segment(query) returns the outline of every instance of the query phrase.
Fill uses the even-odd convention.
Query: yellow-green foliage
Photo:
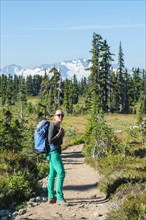
[[[36,191],[39,190],[38,180],[37,176],[38,172],[36,164],[36,158],[33,156],[29,157],[17,152],[17,154],[12,151],[6,150],[2,152],[1,151],[0,158],[1,164],[0,187],[1,191],[0,198],[0,208],[8,208],[11,203],[13,202],[17,202],[18,204],[29,198],[34,190],[35,189]]]
[[[76,144],[83,143],[84,141],[83,136],[85,128],[87,121],[86,116],[81,115],[79,116],[73,116],[65,115],[64,119],[62,123],[63,128],[64,126],[65,131],[65,135],[63,144],[63,148],[67,148],[65,147],[70,146]]]
[[[121,220],[144,220],[146,213],[146,197],[144,196],[146,192],[145,190],[146,174],[146,162],[145,158],[146,154],[146,130],[144,126],[137,126],[136,121],[135,115],[116,115],[106,115],[107,124],[112,127],[117,137],[117,144],[115,148],[111,151],[101,157],[90,158],[86,158],[86,162],[93,166],[97,171],[101,173],[101,178],[98,185],[100,189],[105,193],[107,198],[112,198],[113,204],[116,204],[112,212],[108,215],[107,220],[114,220],[112,219]]]
[[[113,208],[111,212],[108,215],[106,219],[107,220],[114,220],[112,219],[121,220],[130,220],[128,219],[135,220],[145,220],[146,210],[146,192],[145,185],[143,184],[137,184],[126,183],[128,184],[123,184],[121,188],[120,186],[119,188],[114,196],[115,197],[114,200],[118,200],[118,204],[120,200],[120,203],[118,207],[113,201],[113,204]]]

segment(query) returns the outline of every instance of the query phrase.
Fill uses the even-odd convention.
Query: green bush
[[[121,220],[141,220],[145,220],[146,212],[146,193],[145,186],[141,184],[131,185],[133,184],[125,184],[125,186],[118,190],[118,195],[118,199],[122,198],[123,202],[120,204],[118,208],[112,210],[112,212],[108,214],[106,220],[114,220],[112,219]],[[116,196],[117,198],[117,195],[115,195]]]
[[[28,199],[30,196],[32,192],[32,188],[30,187],[30,183],[27,181],[23,175],[19,176],[20,175],[15,175],[13,176],[1,176],[0,181],[1,194],[0,195],[0,204],[1,204],[0,208],[8,208],[9,205],[13,202],[19,203],[23,201]]]
[[[36,156],[29,156],[23,155],[20,153],[15,154],[11,151],[6,150],[6,151],[1,152],[0,156],[1,166],[0,165],[1,171],[0,186],[1,190],[0,199],[1,208],[7,207],[8,208],[12,201],[13,202],[20,203],[26,200],[30,197],[32,196],[32,194],[38,193],[40,188],[38,182],[38,175],[39,171],[37,167],[37,163]]]
[[[65,136],[68,137],[72,138],[76,136],[77,135],[76,128],[74,127],[72,127],[65,130]]]
[[[44,177],[48,176],[49,172],[49,166],[48,161],[45,161],[37,163],[38,175],[38,179],[44,178]]]

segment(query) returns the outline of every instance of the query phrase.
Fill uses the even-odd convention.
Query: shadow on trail
[[[74,165],[83,164],[83,162],[80,162],[76,160],[63,160],[64,165],[67,164],[73,164]]]
[[[71,164],[78,165],[76,164],[80,164],[84,163],[77,159],[83,158],[83,156],[80,151],[77,151],[73,152],[68,152],[70,153],[66,152],[62,154],[62,159],[65,165],[66,164]]]
[[[68,201],[70,206],[72,206],[80,204],[101,204],[109,202],[109,199],[103,198],[105,199],[101,199],[101,197],[98,197],[93,199],[91,198],[70,198],[72,199],[68,198],[67,197],[67,201]],[[73,201],[74,200],[76,201]]]
[[[93,184],[83,185],[68,185],[63,187],[64,190],[70,190],[81,191],[88,190],[94,188],[96,188],[98,184],[97,182]]]
[[[68,152],[70,153],[66,152],[63,152],[62,157],[63,158],[83,158],[83,156],[81,152],[80,151],[76,151],[74,152]]]

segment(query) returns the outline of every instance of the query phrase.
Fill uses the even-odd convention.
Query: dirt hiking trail
[[[62,156],[64,162],[66,173],[63,190],[65,199],[69,202],[69,206],[65,207],[61,206],[57,204],[48,204],[48,202],[44,202],[37,206],[29,208],[25,214],[20,216],[16,219],[23,219],[29,220],[33,219],[38,220],[75,220],[86,219],[91,220],[95,219],[104,220],[107,214],[110,210],[110,201],[106,200],[104,195],[99,191],[98,186],[98,182],[100,178],[99,174],[92,168],[84,163],[84,158],[81,152],[83,145],[75,145],[63,151]],[[43,180],[47,188],[47,178],[43,179]]]

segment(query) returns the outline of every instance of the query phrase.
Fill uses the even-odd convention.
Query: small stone
[[[37,196],[39,197],[36,197],[36,202],[40,202],[42,200],[41,197]]]
[[[84,208],[84,204],[81,204],[77,207],[80,208]]]
[[[49,198],[43,197],[42,200],[44,202],[46,202],[48,199]]]
[[[36,202],[36,198],[32,198],[28,201],[31,202]]]
[[[19,215],[21,215],[25,214],[27,210],[25,209],[20,209],[19,211]]]
[[[57,212],[54,214],[54,217],[62,217],[62,214]]]

